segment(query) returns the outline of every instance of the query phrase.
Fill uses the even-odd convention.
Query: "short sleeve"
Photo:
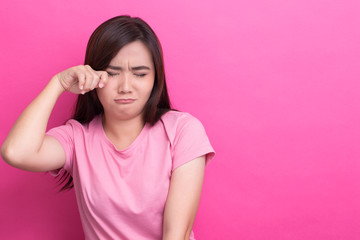
[[[172,172],[178,167],[192,160],[201,156],[206,155],[206,160],[205,164],[207,165],[210,160],[215,156],[215,152],[210,143],[209,139],[203,126],[201,122],[196,118],[189,114],[185,114],[184,117],[179,120],[177,127],[173,145],[173,159]]]
[[[49,171],[50,174],[54,176],[58,176],[63,169],[71,173],[72,173],[72,164],[74,156],[74,131],[73,127],[72,120],[69,120],[65,125],[61,125],[61,126],[50,129],[46,134],[55,138],[59,141],[62,146],[65,153],[66,158],[65,162],[64,167],[56,170]]]

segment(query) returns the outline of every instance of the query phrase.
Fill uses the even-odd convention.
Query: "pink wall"
[[[192,113],[202,121],[218,155],[207,168],[201,202],[194,228],[198,240],[227,239],[266,240],[270,239],[313,240],[359,239],[360,233],[360,112],[359,108],[360,44],[360,3],[354,0],[332,1],[295,0],[209,1],[124,1],[114,0],[94,1],[85,0],[71,1],[15,1],[3,2],[0,12],[1,44],[0,48],[1,84],[0,93],[1,125],[0,140],[1,144],[15,120],[28,103],[35,97],[55,73],[71,66],[82,64],[87,40],[94,29],[106,19],[122,14],[139,16],[148,21],[160,37],[164,48],[169,90],[176,108]],[[15,169],[0,161],[0,239],[80,239],[83,235],[73,192],[57,194],[53,178],[43,173],[31,173]],[[50,120],[51,127],[62,123],[71,113],[74,96],[66,93],[59,101]]]

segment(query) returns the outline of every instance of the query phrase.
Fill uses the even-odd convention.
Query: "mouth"
[[[122,104],[129,104],[134,102],[135,100],[136,99],[128,98],[124,98],[120,99],[117,99],[113,100],[117,103]]]

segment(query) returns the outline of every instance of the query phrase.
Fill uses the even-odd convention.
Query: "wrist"
[[[55,91],[58,96],[59,96],[64,92],[67,90],[63,87],[58,78],[56,74],[50,81],[48,84],[49,87]]]

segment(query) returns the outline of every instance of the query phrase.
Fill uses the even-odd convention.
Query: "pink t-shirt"
[[[120,151],[115,148],[104,132],[100,115],[96,117],[88,124],[83,125],[74,120],[70,120],[64,125],[52,129],[46,133],[56,138],[62,145],[66,154],[66,161],[64,167],[72,175],[77,202],[86,239],[115,239],[158,240],[162,238],[163,215],[169,188],[172,171],[181,165],[203,155],[206,155],[206,164],[212,159],[215,153],[210,143],[204,128],[200,121],[188,113],[173,111],[169,111],[153,126],[146,124],[141,132],[132,144],[124,150]],[[194,233],[191,232],[190,240],[194,239]],[[59,171],[52,171],[53,175]]]

